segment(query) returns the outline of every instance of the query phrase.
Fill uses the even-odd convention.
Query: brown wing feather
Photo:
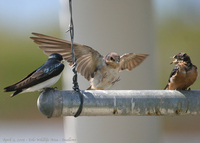
[[[101,66],[103,57],[99,52],[95,50],[88,46],[75,43],[73,45],[74,47],[74,51],[77,62],[77,71],[88,80],[89,80],[93,77],[94,73],[99,66]],[[63,57],[69,64],[71,66],[73,65],[71,53],[71,42],[64,40],[56,38],[41,34],[37,33],[31,33],[36,36],[38,37],[29,37],[34,40],[35,43],[40,45],[39,48],[44,51],[45,54],[50,55],[53,53],[58,53],[62,55]]]
[[[123,55],[120,57],[120,66],[119,71],[125,70],[125,69],[130,71],[131,70],[137,66],[141,63],[142,63],[142,61],[149,55],[145,54],[139,54],[131,53],[127,53]]]

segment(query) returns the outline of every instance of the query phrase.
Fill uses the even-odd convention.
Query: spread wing
[[[141,63],[142,63],[142,61],[149,55],[145,54],[141,54],[129,53],[125,53],[124,55],[120,56],[120,64],[119,62],[120,66],[119,71],[125,70],[125,69],[130,71],[131,70],[137,66]]]
[[[97,51],[88,46],[75,43],[73,44],[74,48],[74,51],[77,62],[77,66],[76,68],[77,72],[78,72],[88,80],[89,80],[94,77],[94,73],[98,68],[98,67],[102,65],[103,56]],[[69,64],[71,66],[73,65],[71,53],[71,42],[64,40],[56,38],[41,34],[37,33],[32,33],[32,34],[38,37],[29,37],[34,40],[35,43],[40,45],[39,48],[44,51],[45,54],[49,55],[53,53],[58,53],[62,55],[63,57]]]

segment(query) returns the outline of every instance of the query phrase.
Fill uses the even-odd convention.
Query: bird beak
[[[120,61],[120,59],[118,59],[114,62],[119,63]]]
[[[169,64],[177,64],[178,62],[178,60],[176,59]]]

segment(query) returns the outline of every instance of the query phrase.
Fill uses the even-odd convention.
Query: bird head
[[[55,59],[59,61],[62,61],[63,59],[62,55],[61,55],[57,53],[54,53],[50,55],[48,59]]]
[[[174,58],[174,61],[170,63],[173,64],[177,64],[181,62],[190,63],[191,63],[190,56],[189,58],[188,54],[184,53],[178,53],[178,54],[173,56],[172,58]]]
[[[107,64],[114,67],[118,67],[119,66],[120,58],[120,56],[116,53],[112,52],[110,53],[105,56],[105,60],[106,64]]]

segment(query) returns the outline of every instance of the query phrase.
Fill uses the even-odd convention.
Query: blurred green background
[[[155,4],[156,30],[156,39],[157,57],[154,59],[157,61],[159,69],[159,89],[163,89],[165,86],[169,77],[170,73],[175,65],[170,65],[173,59],[169,58],[180,52],[184,52],[190,56],[192,63],[198,67],[200,67],[199,59],[200,47],[200,8],[199,10],[200,5],[200,1],[175,1],[171,0],[167,1],[161,0],[154,0]],[[199,78],[191,87],[192,90],[198,90],[200,83]]]
[[[176,19],[172,18],[167,20],[166,22],[159,25],[158,24],[157,41],[158,55],[157,59],[159,63],[159,65],[160,75],[159,73],[160,84],[159,84],[161,89],[164,87],[169,77],[169,75],[174,66],[175,65],[170,65],[170,63],[173,59],[169,58],[174,56],[173,55],[180,53],[178,52],[183,52],[187,53],[190,57],[192,61],[192,63],[198,67],[200,67],[199,59],[200,47],[200,30],[198,25],[193,25],[194,23],[188,25],[184,23],[180,19]],[[191,87],[191,89],[195,90],[199,89],[199,84],[200,82],[198,78],[197,80]]]
[[[12,98],[8,98],[5,100],[3,100],[13,92],[4,93],[2,92],[4,87],[8,86],[20,80],[39,67],[45,62],[48,58],[37,46],[30,38],[32,32],[47,33],[56,37],[59,37],[60,30],[59,25],[59,1],[53,1],[49,2],[48,0],[40,1],[38,0],[30,2],[23,0],[19,2],[11,0],[12,1],[0,1],[0,54],[1,52],[0,61],[0,90],[1,88],[0,97],[0,120],[15,120],[18,118],[22,119],[33,120],[36,118],[46,118],[37,110],[37,99],[40,93],[38,92],[20,94]],[[55,85],[61,90],[61,80]]]
[[[0,89],[12,84],[18,81],[43,64],[48,58],[37,46],[29,37],[32,36],[30,32],[37,32],[46,34],[61,38],[59,24],[59,1],[54,1],[50,2],[46,0],[42,1],[43,2],[37,0],[32,2],[28,2],[24,0],[20,3],[10,0],[12,1],[0,1],[0,53],[1,53],[0,60],[1,69],[0,67]],[[163,89],[167,83],[170,73],[174,66],[169,64],[172,60],[170,57],[180,52],[185,52],[189,54],[193,63],[198,67],[200,67],[199,61],[200,43],[200,9],[199,11],[200,2],[196,1],[188,2],[184,0],[181,4],[176,1],[165,1],[153,0],[154,5],[156,32],[157,57],[155,57],[155,61],[157,64],[159,71],[159,87],[156,89]],[[32,119],[42,116],[38,111],[36,105],[36,101],[40,93],[38,92],[21,94],[13,98],[4,100],[4,99],[12,93],[5,93],[1,92],[0,97],[0,119],[13,119],[10,117],[21,118],[27,118]],[[199,78],[195,84],[190,87],[194,90],[199,89]],[[61,88],[61,80],[54,86]],[[28,106],[29,110],[26,110]]]

